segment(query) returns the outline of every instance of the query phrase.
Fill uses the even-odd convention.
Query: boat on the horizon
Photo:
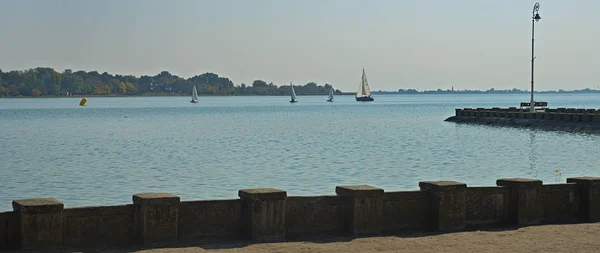
[[[371,94],[366,75],[364,68],[363,70],[361,83],[358,90],[356,94],[356,101],[374,101],[374,99]]]
[[[192,100],[189,102],[194,103],[198,103],[198,98],[196,86],[194,84],[192,94]]]
[[[296,98],[296,96],[293,86],[293,85],[290,81],[291,91],[291,100],[288,102],[293,103],[294,103],[298,102]]]
[[[332,86],[330,88],[329,95],[327,101],[328,102],[333,102],[333,98],[335,97],[333,97],[334,93],[334,90]]]

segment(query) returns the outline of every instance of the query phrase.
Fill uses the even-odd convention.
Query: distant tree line
[[[68,69],[60,73],[51,68],[41,67],[29,70],[4,72],[0,69],[0,97],[39,96],[82,95],[165,95],[190,94],[195,84],[199,95],[290,95],[290,85],[278,86],[272,83],[268,83],[262,80],[256,80],[250,85],[244,84],[236,85],[228,78],[212,73],[206,73],[185,79],[164,71],[154,76],[112,75],[105,72],[101,74],[96,71],[80,71],[74,72]],[[295,92],[299,95],[323,95],[328,94],[331,84],[320,86],[313,82],[302,85],[294,86]],[[342,93],[336,90],[337,95]]]
[[[427,90],[419,91],[415,89],[400,89],[397,91],[376,91],[372,93],[376,93],[413,94],[511,94],[530,93],[530,90],[523,90],[514,88],[512,89],[499,90],[493,88],[486,90],[457,90],[451,89],[444,90],[440,89],[434,90]],[[596,90],[588,88],[584,89],[576,90],[565,90],[561,89],[557,90],[535,91],[535,93],[600,93],[600,90]]]

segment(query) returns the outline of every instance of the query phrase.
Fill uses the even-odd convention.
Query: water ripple
[[[552,183],[556,180],[554,170],[559,169],[563,172],[562,181],[569,176],[594,175],[600,159],[594,152],[600,148],[599,136],[553,132],[539,132],[522,129],[459,125],[443,122],[457,107],[512,106],[525,98],[513,95],[471,96],[380,96],[372,103],[356,103],[351,96],[342,96],[333,104],[324,103],[322,96],[301,97],[301,103],[290,105],[285,97],[211,97],[194,106],[187,103],[187,98],[169,97],[147,98],[93,98],[85,108],[78,108],[76,99],[0,99],[0,122],[3,132],[0,143],[3,156],[0,163],[0,210],[11,210],[11,200],[38,197],[55,197],[69,206],[106,205],[131,203],[131,194],[143,192],[171,192],[186,200],[201,199],[236,198],[239,188],[274,187],[287,190],[290,195],[334,194],[335,185],[369,184],[389,190],[404,190],[417,189],[419,180],[456,180],[472,185],[493,185],[498,177],[533,177]],[[600,107],[600,99],[592,97],[551,96],[554,106],[575,106]]]

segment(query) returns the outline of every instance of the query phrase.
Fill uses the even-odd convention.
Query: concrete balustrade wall
[[[336,235],[343,234],[345,230],[345,207],[347,203],[344,203],[343,199],[337,196],[319,196],[315,197],[288,197],[286,201],[286,233],[287,237],[304,236],[318,234],[327,234]]]
[[[0,250],[5,249],[11,249],[19,247],[18,242],[19,242],[18,233],[17,227],[18,229],[18,215],[14,212],[5,212],[0,214]]]
[[[123,205],[121,206],[113,206],[93,207],[71,208],[64,209],[62,215],[62,245],[75,247],[80,246],[94,246],[113,245],[118,246],[135,244],[136,238],[134,223],[134,205]]]
[[[529,119],[571,122],[586,122],[590,123],[595,122],[600,122],[600,110],[592,109],[561,108],[551,109],[547,108],[542,111],[538,111],[534,113],[528,111],[530,109],[519,109],[513,107],[509,108],[479,108],[475,109],[469,108],[459,109],[455,109],[455,116],[458,117],[485,118],[496,118],[519,119]]]
[[[579,209],[580,195],[579,197],[577,184],[573,183],[568,183],[566,184],[558,184],[542,185],[540,200],[541,204],[541,219],[545,222],[572,222],[577,220],[577,213]]]
[[[243,201],[239,199],[231,200],[192,201],[184,201],[179,204],[178,238],[183,241],[208,238],[241,238],[241,222]]]
[[[429,222],[429,215],[430,205],[428,193],[425,191],[401,191],[397,192],[384,192],[384,201],[383,218],[384,222],[382,228],[384,232],[389,233],[396,232],[419,231],[423,231],[427,229]]]
[[[504,219],[505,204],[508,199],[509,189],[505,187],[468,187],[466,193],[466,206],[468,207],[465,214],[467,223],[467,226],[476,226],[502,223]]]
[[[54,199],[34,199],[13,201],[14,211],[0,213],[0,249],[39,249],[142,245],[151,247],[210,239],[230,240],[235,239],[249,239],[259,241],[283,240],[303,236],[330,235],[371,235],[423,231],[439,231],[448,232],[488,226],[600,221],[600,177],[567,178],[567,183],[543,185],[539,180],[517,178],[499,179],[496,186],[484,187],[467,187],[464,183],[449,181],[419,182],[420,190],[386,192],[382,189],[365,185],[336,187],[337,195],[325,196],[288,196],[285,191],[270,188],[240,190],[240,199],[200,201],[180,201],[179,197],[166,193],[133,195],[133,204],[116,206],[64,208],[62,203]]]

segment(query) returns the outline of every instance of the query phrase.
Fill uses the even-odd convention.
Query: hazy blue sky
[[[438,0],[418,1],[412,0],[123,0],[0,0],[0,68],[4,71],[45,66],[57,69],[94,70],[116,74],[153,75],[164,69],[184,78],[210,71],[228,77],[236,84],[261,79],[278,84],[316,82],[320,84],[328,82],[343,90],[355,90],[358,86],[362,68],[366,69],[372,90],[395,90],[401,88],[433,89],[514,88],[528,89],[530,80],[531,14],[534,1],[524,0]],[[540,2],[542,19],[536,26],[536,89],[600,88],[600,54],[597,48],[600,43],[600,22],[597,18],[600,0],[577,1],[549,0]]]

